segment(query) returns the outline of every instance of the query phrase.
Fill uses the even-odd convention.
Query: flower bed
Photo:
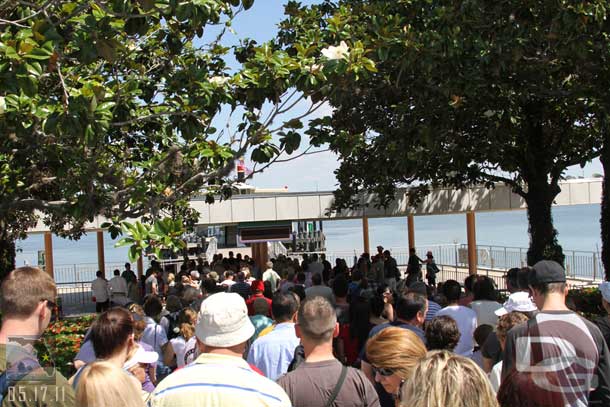
[[[74,372],[72,362],[75,356],[78,352],[85,334],[95,318],[95,314],[76,318],[71,318],[53,322],[49,326],[45,331],[36,347],[39,359],[42,363],[49,366],[53,366],[66,377],[70,377]]]

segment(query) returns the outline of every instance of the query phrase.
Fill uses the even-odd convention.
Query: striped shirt
[[[253,406],[270,407],[291,406],[291,401],[279,385],[257,373],[249,367],[248,363],[241,358],[225,355],[205,353],[199,356],[195,362],[184,368],[176,371],[166,378],[157,386],[148,403],[149,407],[189,407],[222,406],[240,407]]]

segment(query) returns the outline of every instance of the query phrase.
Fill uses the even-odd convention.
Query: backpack
[[[177,315],[168,314],[165,317],[168,321],[169,322],[167,334],[167,339],[170,340],[176,338],[180,335],[178,317]]]
[[[0,404],[1,406],[5,398],[8,394],[10,388],[20,381],[29,374],[36,368],[40,368],[40,365],[37,360],[33,359],[26,359],[29,363],[25,364],[25,368],[21,372],[13,373],[9,374],[8,370],[6,370],[0,374]]]

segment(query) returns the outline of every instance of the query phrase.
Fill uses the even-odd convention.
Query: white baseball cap
[[[599,289],[603,298],[605,301],[610,303],[610,282],[606,281],[604,281],[599,285]]]
[[[195,330],[196,336],[201,342],[209,346],[224,348],[231,347],[245,342],[253,336],[255,329],[248,316],[248,310],[244,300],[238,293],[218,293],[210,296],[203,301],[198,315],[198,319]]]
[[[523,312],[527,312],[536,311],[537,309],[536,305],[532,301],[528,292],[516,292],[509,295],[507,300],[503,305],[503,307],[496,310],[495,313],[498,317],[509,313],[515,311]]]
[[[128,370],[140,363],[145,364],[151,364],[157,362],[159,357],[157,353],[153,351],[146,351],[141,345],[136,345],[138,348],[134,355],[128,360],[124,363],[123,368],[124,370]]]

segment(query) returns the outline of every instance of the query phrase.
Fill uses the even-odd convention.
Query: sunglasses
[[[374,377],[377,373],[380,375],[386,377],[392,376],[394,373],[394,371],[390,369],[385,368],[373,367],[373,371]]]
[[[46,301],[46,306],[51,310],[55,310],[53,309],[57,308],[57,304],[54,302],[50,300],[46,299],[42,299],[41,301]]]

